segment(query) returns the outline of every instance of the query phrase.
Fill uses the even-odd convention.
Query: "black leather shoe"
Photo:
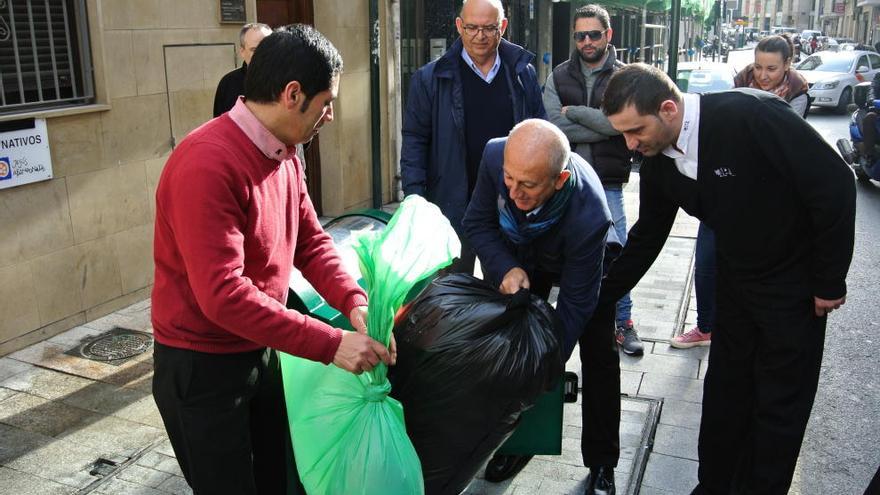
[[[485,470],[485,479],[490,482],[501,482],[513,477],[523,469],[533,456],[531,455],[522,456],[516,455],[506,455],[496,454],[488,463]]]
[[[615,495],[614,469],[609,466],[602,466],[590,468],[590,474],[587,480],[586,487],[584,495]]]

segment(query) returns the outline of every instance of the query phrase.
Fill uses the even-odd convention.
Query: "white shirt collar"
[[[700,94],[682,93],[683,117],[682,126],[675,146],[670,146],[663,150],[663,154],[674,159],[676,167],[682,174],[692,179],[697,180],[699,127],[700,111]]]
[[[469,67],[482,79],[487,83],[491,83],[494,78],[498,73],[500,69],[500,58],[497,48],[495,52],[495,60],[493,66],[490,70],[487,75],[484,75],[480,69],[474,62],[465,49],[463,48],[461,52],[462,54],[462,58]]]

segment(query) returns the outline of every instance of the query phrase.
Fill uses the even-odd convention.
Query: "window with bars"
[[[0,0],[0,115],[13,114],[36,110],[89,104],[94,102],[94,91],[85,0]]]

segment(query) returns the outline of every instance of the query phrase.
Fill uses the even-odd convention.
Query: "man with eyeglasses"
[[[623,198],[623,185],[629,180],[632,153],[628,150],[624,139],[611,125],[600,108],[610,76],[626,65],[616,59],[615,49],[610,43],[613,33],[608,12],[601,6],[593,4],[580,7],[574,12],[573,37],[576,45],[569,60],[556,67],[548,77],[543,98],[549,120],[562,130],[570,142],[573,150],[591,164],[601,180],[618,239],[625,244],[627,232]],[[591,469],[587,484],[587,493],[611,494],[615,492],[613,471],[619,459],[620,380],[619,359],[614,341],[629,355],[642,355],[643,347],[631,320],[632,301],[628,292],[616,303],[615,320],[606,322],[595,321],[584,330],[598,334],[585,336],[594,344],[582,349],[584,407],[583,412],[582,451],[584,465]],[[600,311],[594,316],[594,320],[606,313]],[[600,345],[607,341],[611,345]]]
[[[500,0],[465,0],[455,24],[460,37],[443,56],[419,69],[412,77],[403,122],[401,160],[402,187],[406,195],[419,194],[437,205],[455,228],[463,242],[461,258],[452,267],[452,271],[472,273],[476,257],[461,231],[461,222],[475,186],[479,166],[485,145],[492,138],[506,136],[516,123],[529,118],[545,118],[540,88],[532,62],[535,55],[501,38],[508,23]]]

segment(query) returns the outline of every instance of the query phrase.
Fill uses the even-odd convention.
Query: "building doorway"
[[[273,28],[294,23],[314,25],[314,13],[313,0],[256,0],[257,21],[267,24]],[[304,148],[305,164],[305,172],[308,192],[316,211],[319,216],[323,213],[322,205],[319,137],[317,136]]]

